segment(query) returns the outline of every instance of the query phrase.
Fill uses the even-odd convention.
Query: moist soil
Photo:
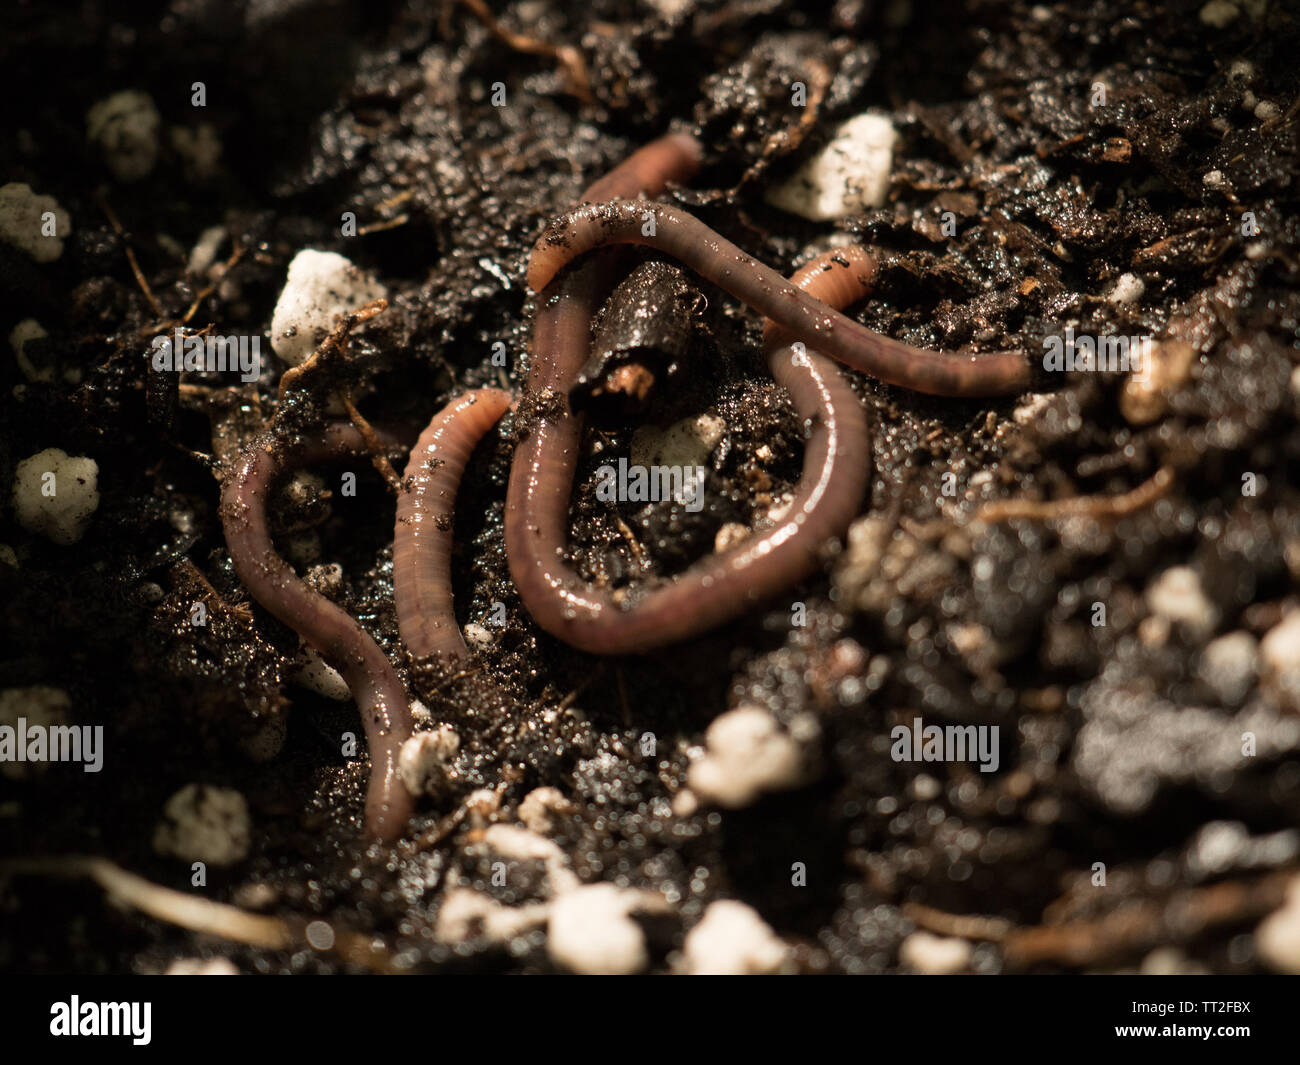
[[[466,887],[511,908],[551,898],[543,862],[516,860],[503,885],[483,833],[543,786],[565,799],[546,829],[579,879],[660,893],[663,912],[640,914],[652,970],[673,969],[685,936],[715,899],[745,901],[791,946],[797,972],[900,972],[900,944],[918,928],[969,939],[974,971],[1264,971],[1252,933],[1300,862],[1297,692],[1264,676],[1232,692],[1206,678],[1204,647],[1238,630],[1262,639],[1298,602],[1300,503],[1290,461],[1300,455],[1297,20],[1283,3],[1248,3],[1222,28],[1201,20],[1202,3],[625,2],[493,4],[511,31],[577,51],[586,88],[552,54],[518,51],[459,3],[189,2],[6,8],[4,178],[55,198],[73,221],[61,258],[47,264],[0,243],[0,328],[36,317],[50,334],[25,350],[49,380],[28,380],[7,348],[0,360],[0,482],[10,485],[17,462],[50,446],[97,461],[100,502],[83,539],[65,548],[19,526],[7,486],[0,496],[3,688],[53,684],[69,693],[73,721],[105,727],[103,772],[61,766],[0,783],[0,851],[12,858],[97,854],[159,885],[373,939],[375,952],[255,949],[112,906],[91,881],[0,873],[0,969],[39,972],[163,972],[179,959],[225,958],[242,972],[556,971],[543,926],[502,942],[480,927],[451,943],[436,928],[448,891]],[[501,527],[511,451],[535,406],[507,416],[474,455],[457,501],[455,572],[459,620],[488,628],[491,642],[470,667],[408,660],[392,608],[393,494],[367,461],[324,468],[271,502],[281,549],[380,642],[431,715],[462,739],[453,771],[396,848],[365,844],[359,831],[367,758],[341,753],[357,712],[293,682],[299,638],[253,602],[235,577],[218,518],[220,477],[273,417],[287,435],[318,431],[338,390],[349,390],[367,419],[410,439],[452,395],[487,383],[522,391],[535,305],[523,278],[531,241],[601,173],[671,127],[694,131],[706,149],[699,176],[666,196],[781,273],[838,242],[870,243],[882,257],[876,295],[850,312],[868,327],[928,349],[1041,351],[1049,334],[1152,336],[1194,348],[1190,371],[1159,382],[1153,418],[1126,417],[1124,373],[1068,374],[1035,395],[990,402],[928,398],[849,373],[872,424],[870,491],[855,530],[802,586],[709,634],[659,653],[599,659],[571,649],[533,625],[510,582]],[[640,407],[592,411],[570,512],[570,560],[588,579],[631,589],[669,578],[709,552],[724,524],[758,525],[799,480],[804,429],[763,366],[760,317],[691,274],[675,282],[672,364]],[[388,286],[390,305],[282,404],[268,326],[289,263],[303,247],[340,252]],[[804,739],[805,782],[733,810],[679,801],[711,720],[737,706],[760,706]],[[812,223],[764,201],[845,119],[871,109],[890,114],[898,134],[885,206]],[[704,509],[598,500],[596,468],[631,445],[633,430],[703,414],[726,424],[709,457]],[[193,887],[189,863],[154,850],[166,799],[192,782],[239,790],[251,811],[249,854]],[[143,180],[118,181],[86,134],[86,110],[124,88],[148,92],[163,117],[159,160]],[[153,372],[148,344],[198,304],[188,327],[263,338],[261,378]],[[893,760],[890,731],[919,717],[929,724],[999,726],[999,768]],[[1171,621],[1151,606],[1150,584],[1175,565],[1196,574],[1200,616]],[[1100,510],[976,521],[990,504],[1098,498]],[[223,150],[205,171],[170,139],[207,123]],[[213,266],[191,273],[189,251],[211,226],[224,228]],[[1167,469],[1158,499],[1105,509]],[[1122,274],[1141,281],[1136,301],[1115,298]],[[795,82],[811,87],[805,108],[790,105]]]

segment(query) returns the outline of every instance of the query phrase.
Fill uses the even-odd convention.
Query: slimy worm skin
[[[865,414],[859,401],[833,362],[810,351],[777,329],[767,336],[764,347],[773,376],[789,393],[800,416],[811,424],[799,489],[786,513],[771,531],[696,563],[669,584],[620,604],[611,592],[587,584],[563,562],[568,508],[578,441],[572,432],[565,452],[533,454],[521,470],[518,456],[510,484],[512,507],[507,507],[507,551],[516,585],[534,620],[549,632],[583,651],[606,654],[636,653],[673,643],[735,618],[756,603],[792,585],[814,570],[823,542],[842,531],[861,507],[871,460]],[[813,261],[796,275],[795,283],[841,307],[866,294],[871,280],[839,251]],[[527,513],[538,514],[535,523],[526,520]]]
[[[527,271],[528,285],[541,292],[564,266],[591,250],[613,244],[641,244],[673,256],[694,271],[758,311],[809,347],[885,382],[932,395],[963,397],[1013,395],[1032,388],[1032,367],[1026,355],[1017,351],[965,356],[916,348],[872,331],[837,312],[790,283],[686,212],[661,203],[613,201],[583,206],[555,220],[536,243]]]
[[[347,425],[332,425],[319,439],[288,447],[268,434],[249,445],[223,485],[220,515],[228,548],[237,576],[252,596],[271,614],[296,631],[343,675],[361,713],[372,763],[364,812],[367,834],[383,841],[400,837],[412,813],[413,799],[396,774],[400,748],[412,732],[412,721],[405,689],[383,651],[349,614],[308,587],[275,551],[267,520],[267,497],[278,476],[292,469],[367,452],[361,433]]]
[[[456,496],[468,460],[479,440],[495,425],[512,401],[507,391],[485,387],[454,399],[434,417],[411,451],[398,500],[394,542],[394,597],[400,632],[409,652],[418,658],[438,654],[452,658],[470,656],[455,617],[451,582],[452,520]]]

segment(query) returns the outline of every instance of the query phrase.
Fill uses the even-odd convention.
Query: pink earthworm
[[[528,285],[542,292],[563,267],[588,251],[613,244],[642,244],[673,256],[685,265],[766,316],[797,339],[848,366],[886,382],[933,395],[960,397],[1013,395],[1030,389],[1033,382],[1032,365],[1022,352],[1008,351],[965,356],[916,348],[870,330],[809,295],[687,213],[665,204],[617,200],[585,205],[553,221],[535,245],[527,271]]]
[[[266,434],[247,447],[223,486],[220,514],[231,559],[241,583],[269,613],[296,631],[342,674],[361,711],[372,763],[365,806],[366,831],[374,838],[390,840],[400,837],[413,810],[413,799],[396,772],[401,746],[412,733],[412,719],[405,689],[383,651],[349,614],[308,587],[275,551],[267,521],[267,497],[277,477],[292,469],[367,452],[366,443],[356,428],[338,424],[328,427],[321,438],[289,446]]]
[[[468,657],[469,652],[455,618],[451,582],[452,518],[457,491],[473,449],[511,404],[511,394],[496,388],[482,388],[458,397],[441,410],[424,430],[410,455],[398,500],[393,552],[394,598],[401,635],[410,653],[418,658],[440,653],[449,657]]]
[[[811,424],[799,489],[785,515],[771,531],[698,562],[667,585],[620,604],[611,592],[589,585],[563,563],[568,504],[577,452],[579,424],[572,416],[552,422],[551,449],[519,446],[511,479],[506,529],[508,559],[518,591],[534,619],[548,632],[585,651],[607,654],[644,652],[695,635],[738,616],[754,604],[799,581],[815,569],[819,550],[827,538],[841,533],[861,507],[871,460],[864,408],[835,365],[776,328],[765,338],[765,352],[774,378],[789,392],[800,416]],[[793,284],[837,306],[844,306],[868,292],[872,273],[861,268],[865,253],[858,250],[820,256],[797,273]],[[561,332],[541,319],[536,356]],[[582,359],[566,350],[564,367],[573,374]],[[556,450],[556,436],[565,436],[565,450]]]

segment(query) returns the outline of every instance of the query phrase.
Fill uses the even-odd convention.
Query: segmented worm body
[[[802,477],[795,499],[775,529],[696,563],[669,584],[620,603],[610,591],[586,583],[563,562],[569,498],[579,442],[577,418],[565,416],[564,451],[520,447],[512,474],[506,531],[511,572],[525,605],[541,627],[580,649],[605,654],[640,652],[681,640],[736,617],[753,604],[800,580],[814,568],[824,540],[842,531],[861,507],[871,458],[865,415],[860,402],[831,360],[809,351],[780,330],[770,330],[764,344],[773,377],[789,392],[800,416],[811,424]],[[796,274],[795,284],[842,307],[867,293],[872,274],[862,268],[864,252],[824,255]],[[539,330],[534,359],[551,350],[552,334]],[[564,351],[564,367],[574,374],[581,360],[571,351]],[[563,392],[566,378],[556,377],[556,383]]]
[[[478,441],[487,433],[511,404],[510,394],[500,389],[486,388],[466,393],[443,408],[424,431],[410,454],[398,503],[394,541],[394,598],[401,635],[410,653],[418,658],[438,653],[451,657],[468,657],[469,652],[455,618],[451,579],[451,563],[454,502],[467,462]]]
[[[807,345],[880,380],[928,394],[959,397],[1007,395],[1026,391],[1032,384],[1031,364],[1021,352],[999,352],[967,357],[919,349],[867,329],[803,291],[687,213],[660,203],[616,201],[583,206],[554,221],[535,245],[526,276],[532,289],[542,291],[565,265],[589,251],[612,244],[641,244],[674,256],[688,267],[761,313]]]
[[[364,819],[369,835],[387,840],[401,836],[413,809],[412,797],[397,776],[398,752],[413,728],[405,689],[383,651],[349,614],[308,587],[275,551],[267,521],[267,496],[278,476],[292,469],[367,452],[361,434],[349,425],[332,425],[320,439],[289,447],[266,435],[247,448],[223,487],[220,515],[231,559],[241,583],[267,611],[296,631],[343,675],[362,715],[371,761]]]

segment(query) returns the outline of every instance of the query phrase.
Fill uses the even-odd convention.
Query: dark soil
[[[1197,672],[1206,642],[1239,629],[1262,638],[1298,601],[1300,423],[1292,375],[1300,361],[1299,25],[1286,3],[1250,3],[1222,30],[1202,23],[1199,2],[732,2],[632,3],[492,5],[512,29],[580,51],[592,100],[578,100],[552,57],[514,53],[461,5],[433,3],[180,0],[170,4],[6,5],[2,177],[56,198],[73,220],[63,256],[46,264],[0,242],[0,331],[36,317],[51,336],[27,349],[55,379],[26,382],[7,346],[0,363],[0,485],[25,457],[52,446],[97,460],[101,503],[83,540],[64,548],[18,527],[7,487],[0,494],[3,634],[0,688],[54,684],[70,693],[75,721],[106,726],[104,772],[58,766],[20,782],[0,778],[0,850],[11,856],[101,855],[161,885],[191,891],[189,863],[154,853],[154,830],[168,796],[194,781],[238,789],[253,815],[250,857],[209,874],[206,897],[377,936],[388,964],[420,970],[551,971],[544,928],[504,944],[438,942],[433,930],[448,887],[471,887],[512,905],[547,896],[540,868],[497,884],[481,832],[539,786],[557,787],[572,804],[553,832],[578,878],[662,891],[671,905],[646,927],[653,967],[664,968],[711,900],[747,901],[790,945],[799,971],[898,971],[900,942],[919,926],[976,939],[971,968],[1132,970],[1162,946],[1180,969],[1262,971],[1251,932],[1280,898],[1278,872],[1300,868],[1300,762],[1294,693],[1259,681],[1228,703]],[[675,124],[703,139],[705,168],[676,202],[783,273],[838,232],[876,246],[884,259],[877,296],[851,312],[869,327],[926,348],[1041,351],[1045,334],[1147,334],[1191,343],[1199,359],[1146,425],[1124,417],[1121,373],[1078,374],[1039,400],[954,401],[923,397],[851,374],[874,426],[868,520],[804,587],[705,637],[645,658],[592,659],[539,631],[516,597],[504,557],[502,510],[516,419],[509,415],[471,463],[456,511],[461,621],[483,623],[501,601],[508,621],[474,674],[406,660],[392,610],[392,494],[363,461],[355,497],[280,498],[275,519],[343,570],[333,596],[378,638],[437,721],[453,724],[463,741],[456,777],[397,849],[364,846],[358,830],[367,761],[339,753],[357,713],[289,682],[298,638],[252,603],[234,576],[217,515],[221,471],[276,413],[279,363],[270,356],[269,321],[290,260],[303,247],[341,252],[388,285],[391,303],[278,419],[310,433],[335,387],[352,386],[368,419],[410,436],[464,387],[524,381],[534,306],[522,278],[530,243],[599,173]],[[759,517],[799,478],[802,428],[762,366],[759,317],[692,276],[680,304],[695,311],[687,354],[640,411],[593,420],[571,512],[571,559],[588,577],[625,585],[673,575],[710,550],[719,527]],[[361,964],[332,952],[261,950],[191,933],[109,904],[92,883],[0,874],[0,969],[42,972],[160,972],[177,958],[224,956],[244,971],[346,971]],[[692,754],[712,719],[743,702],[819,726],[806,784],[737,810],[672,811]],[[762,196],[846,119],[871,107],[891,113],[899,133],[888,204],[837,223],[812,223],[766,205]],[[726,421],[699,515],[668,504],[609,506],[595,499],[596,466],[627,449],[634,427],[705,412]],[[186,273],[188,250],[211,225],[227,228],[217,262],[244,248],[189,324],[264,338],[262,379],[154,373],[145,357],[161,319],[131,272],[130,248],[165,320],[179,319],[210,282]],[[150,93],[163,117],[163,152],[144,181],[118,182],[85,137],[88,107],[127,87]],[[913,720],[1000,726],[999,771],[892,760],[889,730]],[[994,500],[1113,496],[1138,488],[1164,466],[1175,474],[1164,498],[1121,517],[974,523],[975,511]],[[1160,625],[1145,596],[1152,579],[1175,564],[1193,568],[1214,610],[1213,626]],[[191,176],[165,131],[210,122],[224,149],[210,178]],[[830,74],[829,87],[806,131],[789,87]],[[249,758],[249,738],[282,717],[286,743],[269,762]],[[1126,272],[1146,286],[1135,304],[1107,296]],[[479,788],[497,792],[497,812],[462,805]],[[354,211],[363,235],[340,235],[342,212]],[[943,914],[1000,918],[982,931]],[[209,625],[190,624],[196,598],[208,604]],[[1249,727],[1260,753],[1236,756]],[[1204,914],[1215,886],[1230,903]],[[1257,118],[1246,93],[1277,111]]]

